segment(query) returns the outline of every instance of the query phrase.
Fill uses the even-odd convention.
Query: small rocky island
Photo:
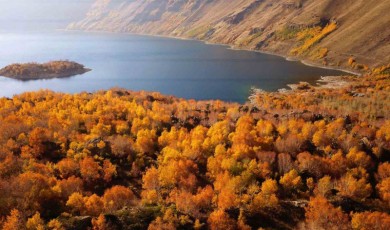
[[[41,64],[37,63],[30,63],[20,64],[18,63],[9,65],[1,69],[0,70],[0,76],[2,76],[20,80],[34,80],[41,79],[64,78],[69,77],[86,73],[92,69],[85,68],[85,66],[75,62],[69,61],[52,61],[50,62]]]

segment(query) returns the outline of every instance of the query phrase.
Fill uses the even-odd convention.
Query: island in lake
[[[28,63],[22,64],[18,63],[9,65],[1,69],[0,70],[0,76],[2,76],[20,80],[32,80],[43,79],[62,78],[69,77],[85,73],[92,70],[84,67],[85,66],[75,62],[69,61],[52,61],[50,62],[41,64],[37,63]]]

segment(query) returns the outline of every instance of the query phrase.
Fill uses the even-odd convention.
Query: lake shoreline
[[[256,50],[245,48],[238,48],[233,45],[218,43],[214,43],[204,40],[191,38],[172,36],[168,35],[164,35],[146,34],[142,33],[120,32],[105,31],[97,30],[86,30],[64,29],[59,29],[59,31],[72,32],[72,31],[79,32],[90,33],[113,34],[123,34],[139,36],[144,36],[162,38],[166,38],[179,40],[194,41],[201,42],[207,45],[222,46],[227,48],[231,50],[243,51],[254,52],[280,57],[284,58],[287,61],[293,61],[300,62],[307,66],[324,69],[340,71],[345,73],[354,75],[359,77],[362,76],[362,73],[342,68],[335,67],[331,66],[326,66],[315,63],[305,59],[301,59],[294,57],[284,55],[272,52],[264,51],[260,50]]]
[[[0,95],[9,97],[20,93],[38,90],[43,88],[66,93],[93,92],[97,90],[118,87],[139,91],[143,90],[157,92],[182,98],[200,100],[217,100],[241,103],[246,103],[252,86],[270,92],[276,92],[287,85],[303,81],[316,85],[321,76],[335,76],[344,75],[344,72],[309,67],[298,62],[288,61],[275,55],[262,54],[252,51],[248,52],[234,51],[228,45],[218,44],[207,45],[205,41],[189,39],[147,35],[111,33],[98,31],[94,33],[90,31],[65,31],[53,30],[45,33],[10,34],[4,37],[4,53],[7,58],[0,60],[0,65],[5,66],[11,63],[29,63],[34,62],[43,63],[49,60],[73,60],[84,64],[93,71],[81,76],[64,79],[38,80],[21,82],[8,78],[0,78],[1,82],[5,89]],[[27,49],[13,49],[20,44],[26,44]]]

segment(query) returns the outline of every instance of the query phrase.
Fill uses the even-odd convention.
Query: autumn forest
[[[377,69],[360,78],[348,76],[348,84],[335,89],[306,85],[293,91],[274,93],[255,91],[249,102],[243,105],[218,101],[199,101],[179,99],[157,93],[137,92],[115,89],[95,93],[65,94],[46,91],[27,93],[0,100],[0,225],[4,230],[17,229],[151,229],[384,229],[390,229],[390,77],[389,66]]]

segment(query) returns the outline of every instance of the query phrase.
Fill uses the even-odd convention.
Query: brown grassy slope
[[[347,61],[352,55],[358,63],[366,64],[371,67],[390,63],[390,17],[388,13],[390,9],[390,1],[384,0],[279,0],[239,0],[235,1],[215,0],[177,0],[173,1],[161,0],[138,0],[134,1],[124,0],[115,1],[98,0],[84,20],[70,25],[68,29],[96,30],[120,32],[126,32],[200,39],[216,43],[230,44],[236,47],[262,50],[288,56],[292,48],[297,47],[300,43],[293,34],[286,39],[280,39],[274,35],[280,32],[285,32],[288,27],[295,32],[316,26],[323,27],[330,22],[337,22],[337,30],[323,38],[298,58],[322,64],[352,68],[347,65]],[[310,58],[321,48],[326,48],[330,51],[321,60]]]

